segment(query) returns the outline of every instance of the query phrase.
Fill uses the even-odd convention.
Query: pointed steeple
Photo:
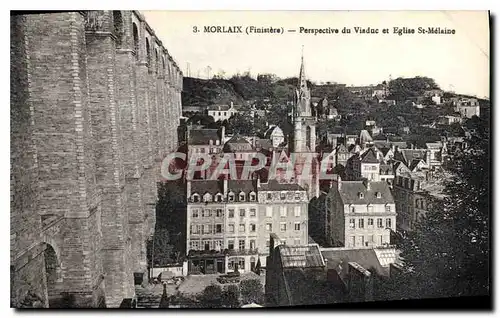
[[[302,45],[301,63],[299,75],[299,89],[302,90],[307,89],[307,82],[305,73],[304,62],[303,46]]]

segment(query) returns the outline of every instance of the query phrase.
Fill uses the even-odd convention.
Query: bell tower
[[[316,159],[315,153],[316,147],[316,128],[317,118],[313,114],[311,104],[311,93],[308,86],[305,72],[303,48],[302,49],[301,62],[299,74],[298,85],[295,91],[292,115],[293,134],[290,152],[296,153],[298,159],[297,166],[304,164],[304,158],[311,155]],[[310,172],[311,178],[299,178],[298,183],[305,188],[306,188],[310,199],[315,196],[319,196],[319,191],[318,166],[313,162]]]

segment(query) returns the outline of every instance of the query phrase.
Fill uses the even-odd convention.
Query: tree
[[[490,157],[489,128],[485,121],[477,121],[476,126],[476,134],[470,141],[471,147],[465,151],[454,155],[450,169],[454,176],[446,183],[445,193],[448,195],[441,201],[436,201],[422,220],[417,223],[416,230],[405,235],[398,244],[404,262],[403,273],[398,279],[400,284],[399,298],[421,298],[489,295],[489,233]]]
[[[241,281],[240,286],[241,295],[243,304],[256,303],[262,303],[264,295],[263,292],[263,287],[261,281],[257,279],[251,279],[249,280],[245,280]]]
[[[228,121],[228,125],[227,127],[228,133],[232,133],[234,134],[238,133],[242,135],[253,135],[254,133],[254,128],[251,120],[247,117],[240,113],[236,113],[236,114],[230,117]]]
[[[223,292],[222,297],[223,298],[222,303],[223,303],[225,307],[232,308],[238,308],[240,307],[240,303],[239,299],[240,297],[240,293],[239,289],[237,285],[231,284],[226,287]]]
[[[203,307],[212,308],[222,308],[222,307],[225,303],[223,298],[223,292],[222,288],[218,285],[213,284],[208,286],[207,286],[199,297],[199,301],[200,301]]]

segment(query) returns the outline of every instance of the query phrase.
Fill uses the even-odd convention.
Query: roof
[[[369,248],[361,249],[345,249],[341,248],[337,249],[333,248],[334,249],[322,249],[321,253],[326,261],[328,269],[336,269],[342,279],[346,280],[348,273],[348,263],[353,261],[357,263],[367,270],[374,270],[380,274],[386,274],[387,270],[382,267],[374,249]]]
[[[238,193],[240,192],[249,193],[253,191],[255,192],[256,191],[255,186],[255,184],[253,180],[228,180],[228,192]]]
[[[238,134],[236,134],[226,142],[223,149],[224,152],[251,152],[254,150],[252,144],[247,140],[243,137]]]
[[[370,148],[360,156],[362,158],[360,158],[362,163],[377,163],[381,162],[377,159],[377,156],[375,152],[372,148]]]
[[[275,133],[279,134],[284,135],[282,130],[279,126],[275,125],[273,125],[266,131],[264,137],[267,139],[269,139],[273,133]]]
[[[425,161],[426,155],[426,150],[422,149],[401,149],[400,152],[403,158],[406,165],[408,165],[415,159],[424,159]]]
[[[410,164],[409,167],[409,169],[413,171],[421,161],[422,162],[424,161],[421,159],[413,159]]]
[[[217,129],[192,129],[189,131],[189,135],[188,144],[191,145],[209,145],[211,139],[213,142],[215,145],[215,141],[220,139]]]
[[[260,189],[258,190],[265,191],[304,191],[306,190],[299,185],[295,183],[281,183],[274,179],[270,179],[267,183],[261,182],[260,185]]]
[[[209,111],[226,111],[230,109],[232,107],[229,105],[210,105],[212,106],[208,106],[207,109]]]
[[[360,133],[360,137],[359,137],[361,142],[369,142],[374,140],[372,138],[368,131],[363,129]]]
[[[269,139],[257,139],[255,143],[256,143],[256,147],[265,149],[269,149],[273,148],[273,145],[271,140]]]
[[[344,144],[340,144],[336,149],[337,153],[349,153],[348,149],[346,147]]]
[[[192,180],[191,183],[191,192],[192,194],[197,193],[201,195],[205,194],[206,193],[215,194],[219,192],[223,193],[222,182],[218,180]]]
[[[394,204],[394,200],[387,182],[383,181],[375,181],[369,182],[369,191],[366,186],[364,181],[341,181],[341,186],[339,192],[341,199],[343,204],[361,204],[365,205],[372,204]],[[379,199],[376,194],[377,192],[381,194]],[[364,196],[360,197],[361,192]]]
[[[283,268],[305,268],[324,267],[325,265],[324,261],[319,249],[319,246],[315,244],[310,245],[296,246],[282,245],[278,245],[277,247],[279,251],[282,265]]]
[[[380,174],[385,175],[391,175],[393,174],[393,170],[392,165],[388,164],[381,164],[380,167]]]

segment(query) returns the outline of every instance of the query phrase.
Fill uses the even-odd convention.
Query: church
[[[296,155],[295,170],[295,174],[297,177],[297,183],[308,191],[309,200],[319,196],[319,163],[316,152],[316,132],[317,118],[315,110],[312,106],[311,99],[311,92],[308,86],[305,71],[303,54],[302,53],[298,84],[294,96],[293,107],[290,118],[290,122],[293,127],[289,140],[289,152]],[[309,171],[303,169],[306,165],[310,166]]]

